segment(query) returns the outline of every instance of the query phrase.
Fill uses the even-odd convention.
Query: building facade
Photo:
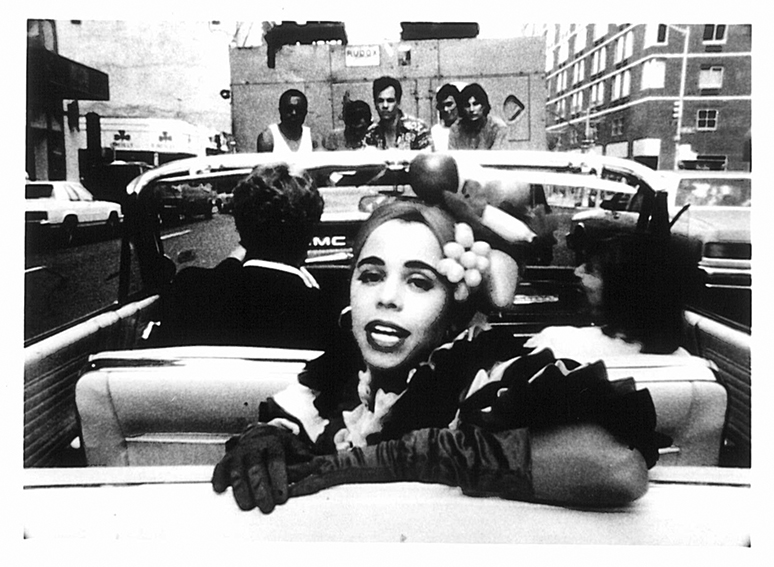
[[[564,24],[546,27],[547,132],[549,149],[585,151],[633,159],[656,169],[710,169],[751,170],[751,71],[752,25],[705,24],[675,25],[667,24]]]
[[[91,175],[93,169],[103,167],[114,161],[141,161],[153,167],[178,158],[232,151],[230,100],[221,93],[229,91],[229,51],[234,34],[232,25],[218,22],[119,20],[30,20],[28,26],[28,57],[29,61],[27,166],[29,178],[82,179]],[[75,86],[86,77],[90,90],[53,88],[61,82],[58,77],[47,79],[37,78],[52,73],[48,60],[55,57],[59,63],[57,73],[71,73],[70,83]],[[107,76],[111,79],[108,93]]]
[[[98,68],[93,68],[80,61],[67,58],[60,54],[56,23],[50,20],[29,20],[27,26],[27,76],[25,162],[26,176],[32,180],[79,180],[78,145],[84,132],[81,131],[79,101],[104,101],[110,98],[109,75]]]

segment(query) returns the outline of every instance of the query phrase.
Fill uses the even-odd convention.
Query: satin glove
[[[291,432],[283,428],[256,422],[247,427],[243,433],[228,440],[226,444],[226,454],[216,466],[211,481],[215,493],[223,493],[230,485],[237,504],[242,510],[250,510],[257,507],[264,513],[270,513],[276,506],[285,503],[288,498],[288,480],[287,465],[295,465],[310,461],[313,455],[309,447]]]
[[[524,429],[491,433],[475,427],[463,427],[456,430],[431,428],[414,431],[400,438],[361,448],[357,447],[331,455],[318,456],[307,462],[289,466],[290,495],[294,497],[315,493],[329,487],[344,484],[398,482],[414,481],[460,487],[465,494],[475,496],[494,495],[509,499],[530,500],[533,496],[529,433]]]

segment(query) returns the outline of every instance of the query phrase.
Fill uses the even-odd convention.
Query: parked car
[[[672,221],[672,232],[686,237],[695,249],[699,268],[703,271],[706,285],[714,287],[749,289],[752,281],[751,270],[752,247],[751,240],[751,194],[752,174],[748,172],[702,171],[681,171],[677,172],[659,172],[651,188],[642,188],[633,194],[619,193],[608,194],[598,207],[574,214],[569,234],[571,239],[579,237],[584,233],[616,230],[622,227],[634,228],[654,189],[666,191],[668,208]]]
[[[81,183],[74,181],[27,181],[25,191],[25,225],[29,231],[38,230],[55,231],[65,245],[72,243],[78,231],[86,227],[103,226],[112,234],[116,234],[123,217],[120,205],[111,202],[95,200],[93,196]]]
[[[214,211],[219,209],[219,198],[217,193],[213,191],[211,184],[205,183],[176,183],[172,184],[165,184],[158,194],[159,204],[159,213],[163,220],[178,221],[181,217],[189,219],[199,215],[208,218],[212,218]]]
[[[583,510],[488,498],[471,498],[450,487],[419,484],[346,486],[290,501],[270,518],[239,511],[229,497],[211,492],[212,463],[222,455],[224,442],[254,417],[259,403],[296,379],[297,371],[318,352],[278,348],[209,346],[149,348],[145,338],[162,311],[161,294],[178,268],[170,256],[176,237],[202,249],[214,245],[199,240],[207,231],[164,231],[159,219],[161,196],[172,185],[200,186],[219,179],[218,192],[226,192],[257,165],[277,160],[271,154],[227,154],[167,163],[134,179],[127,189],[134,198],[120,259],[117,303],[89,318],[25,347],[24,464],[25,533],[30,537],[204,537],[227,530],[231,536],[266,540],[409,541],[491,541],[517,543],[719,545],[749,545],[752,504],[749,461],[721,461],[730,446],[750,456],[750,328],[741,329],[704,311],[686,309],[684,346],[694,357],[647,355],[608,362],[611,376],[631,377],[660,393],[654,397],[659,429],[677,441],[650,472],[651,490],[631,506],[607,510]],[[312,174],[326,203],[321,224],[311,244],[307,264],[331,305],[346,304],[352,239],[360,224],[381,201],[414,193],[405,173],[416,152],[320,152],[288,158]],[[505,151],[454,153],[497,176],[515,176],[533,186],[582,188],[609,195],[656,191],[664,178],[643,165],[618,158],[580,154]],[[579,309],[580,288],[564,240],[558,241],[551,266],[527,265],[510,309],[486,314],[490,322],[525,340],[549,325],[588,325],[588,315]],[[211,237],[230,246],[235,234],[232,219],[224,216],[200,225],[217,229]],[[200,253],[200,265],[211,267],[221,259]],[[690,459],[695,444],[704,449],[699,463]],[[712,510],[695,506],[697,501],[713,501]],[[63,470],[63,453],[76,465]],[[359,521],[344,517],[354,510]],[[698,395],[712,391],[711,401]],[[103,494],[94,486],[111,486]],[[439,524],[438,509],[447,511]]]

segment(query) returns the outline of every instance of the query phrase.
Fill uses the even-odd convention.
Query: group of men
[[[280,153],[319,150],[352,150],[364,148],[426,150],[442,151],[460,149],[506,149],[507,127],[503,120],[491,114],[491,108],[486,91],[477,83],[468,84],[460,90],[455,84],[447,83],[438,90],[435,97],[440,122],[431,128],[422,120],[404,113],[401,108],[402,90],[400,82],[393,77],[383,76],[373,81],[373,100],[378,119],[372,122],[371,107],[363,100],[346,101],[343,114],[345,127],[334,130],[323,139],[316,138],[309,127],[304,125],[308,110],[308,102],[304,93],[296,89],[287,90],[281,96],[279,102],[280,122],[271,125],[257,136],[257,151]]]

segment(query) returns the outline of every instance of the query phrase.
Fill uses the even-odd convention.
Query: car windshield
[[[751,207],[751,180],[747,178],[714,178],[709,176],[700,178],[685,178],[680,180],[677,190],[675,204],[681,206],[688,204],[692,206],[731,207]]]
[[[46,184],[27,184],[26,186],[25,195],[26,199],[40,199],[51,198],[53,193],[53,186]]]

